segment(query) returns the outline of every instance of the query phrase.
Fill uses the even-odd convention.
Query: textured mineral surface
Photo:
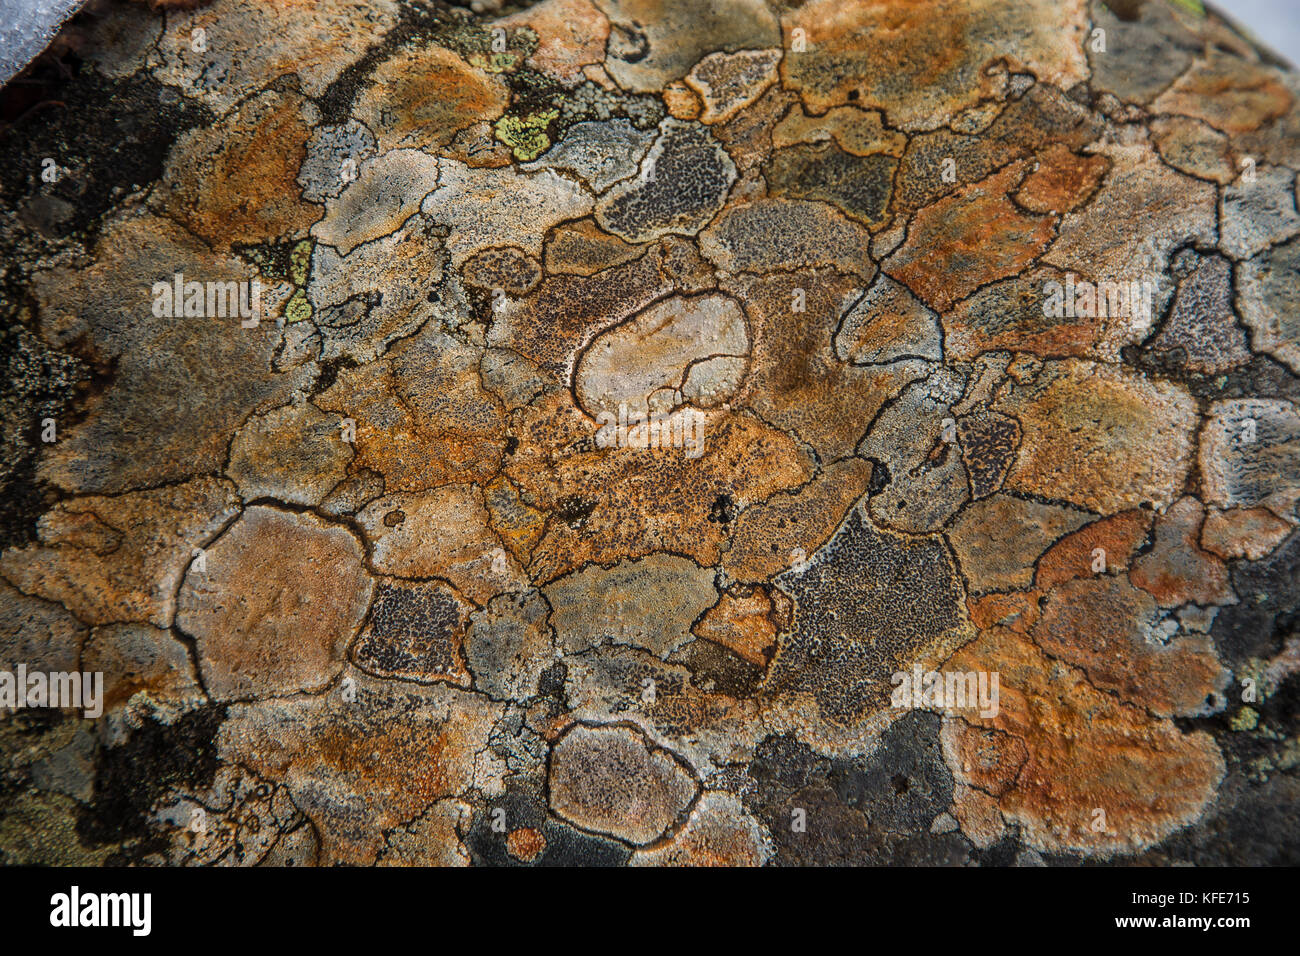
[[[0,97],[0,863],[210,865],[1300,864],[1300,76],[1196,0],[573,0],[453,6],[430,0],[219,0],[182,4],[97,0]]]

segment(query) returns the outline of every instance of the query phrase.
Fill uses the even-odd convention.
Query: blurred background
[[[1243,27],[1249,30],[1260,43],[1268,47],[1295,66],[1300,66],[1300,0],[1213,0],[1216,6]]]

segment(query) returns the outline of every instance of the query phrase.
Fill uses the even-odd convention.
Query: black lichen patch
[[[1211,632],[1224,662],[1234,665],[1253,657],[1270,657],[1278,652],[1287,636],[1294,633],[1300,623],[1300,532],[1295,532],[1269,556],[1258,562],[1239,562],[1232,569],[1233,589],[1240,599],[1239,603],[1220,609]]]
[[[846,726],[889,705],[891,674],[911,668],[912,662],[945,657],[973,635],[964,611],[964,595],[949,552],[939,537],[913,537],[878,530],[855,508],[831,540],[803,571],[790,571],[777,580],[796,603],[792,630],[778,638],[778,649],[763,693],[774,696],[811,694],[824,718]]]
[[[800,145],[777,151],[767,169],[771,193],[792,198],[830,202],[850,217],[869,225],[879,225],[885,218],[898,161],[890,155],[857,157],[843,151],[831,142],[812,145]]]
[[[463,670],[459,649],[465,626],[467,610],[449,587],[440,583],[384,582],[377,587],[369,621],[351,655],[357,666],[375,675],[420,680],[437,680],[459,675]]]
[[[184,715],[169,726],[148,720],[119,746],[103,748],[97,756],[93,798],[82,812],[77,824],[77,833],[84,842],[99,844],[123,844],[122,855],[133,858],[165,847],[167,839],[149,826],[149,817],[157,801],[172,789],[195,791],[210,787],[219,765],[215,737],[226,716],[225,705],[208,705]]]
[[[668,232],[693,236],[709,222],[721,207],[736,176],[735,165],[705,127],[670,120],[663,124],[663,132],[643,164],[643,174],[628,186],[618,190],[607,203],[597,209],[603,227],[632,243],[647,240]]]
[[[941,720],[937,715],[913,712],[898,720],[883,736],[877,750],[867,758],[848,760],[822,758],[791,737],[770,737],[759,745],[747,772],[756,785],[746,793],[745,806],[766,824],[774,839],[776,865],[958,865],[969,862],[970,846],[956,833],[934,834],[929,831],[933,821],[951,805],[954,780],[943,759],[938,737]]]
[[[972,499],[978,500],[991,494],[1000,488],[1013,462],[1020,439],[1020,428],[1015,419],[995,412],[982,411],[960,418],[957,423],[960,446],[970,485]]]
[[[7,171],[0,179],[0,206],[17,210],[19,222],[48,241],[83,234],[93,240],[93,226],[103,214],[128,195],[159,179],[171,144],[188,129],[212,122],[210,110],[183,98],[144,73],[117,82],[85,70],[61,89],[59,106],[30,112],[0,134],[0,167]],[[6,238],[0,234],[0,260],[10,267],[17,263]],[[57,181],[50,183],[41,177],[44,170],[52,169]],[[75,108],[75,122],[66,114]]]
[[[36,481],[36,459],[47,433],[46,424],[52,422],[54,439],[75,422],[66,413],[91,375],[87,367],[73,356],[52,349],[13,318],[0,326],[0,362],[3,366],[3,379],[0,383],[0,420],[7,424],[0,436],[0,549],[23,545],[34,539],[36,518],[44,509],[51,494]]]

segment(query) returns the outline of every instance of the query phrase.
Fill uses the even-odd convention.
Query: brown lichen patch
[[[291,503],[312,506],[319,504],[344,477],[354,452],[343,440],[341,419],[336,415],[326,415],[307,401],[280,408],[252,419],[233,437],[226,474],[238,485],[244,501],[268,497]],[[285,446],[295,449],[294,455],[285,456]]]
[[[848,459],[828,466],[825,471],[797,490],[778,494],[745,510],[737,521],[731,548],[723,556],[723,566],[728,574],[741,581],[759,581],[798,565],[827,541],[854,502],[868,490],[872,470],[869,464],[859,459]]]
[[[434,45],[424,45],[402,50],[375,68],[371,82],[356,100],[351,114],[375,133],[381,153],[395,148],[408,147],[435,150],[449,144],[457,132],[477,122],[495,120],[504,112],[508,102],[508,88],[499,77],[471,66],[451,51]]]
[[[1109,167],[1109,161],[1103,156],[1081,156],[1058,144],[1038,155],[1035,169],[1025,178],[1015,196],[1016,201],[1031,211],[1039,213],[1061,213],[1071,211],[1087,200],[1095,190]]]
[[[384,846],[384,833],[416,818],[435,801],[476,787],[490,795],[502,792],[501,768],[482,755],[503,708],[478,695],[441,685],[430,687],[397,686],[360,675],[356,680],[355,699],[348,701],[340,691],[231,707],[216,742],[221,755],[267,777],[285,782],[297,806],[311,819],[321,837],[322,864],[371,864]]]
[[[485,482],[495,475],[505,449],[504,412],[495,397],[484,388],[478,372],[480,352],[441,333],[431,331],[397,344],[385,359],[346,369],[328,389],[315,396],[317,406],[355,420],[356,455],[352,468],[368,468],[383,475],[388,491],[418,491],[453,482]]]
[[[81,620],[93,626],[121,622],[150,622],[161,628],[170,626],[175,612],[175,594],[196,550],[207,546],[213,536],[238,514],[238,497],[229,482],[204,477],[188,483],[110,497],[81,497],[62,502],[41,518],[37,526],[39,543],[0,554],[0,572],[22,591],[62,604]]]
[[[1027,588],[1032,583],[1034,563],[1049,546],[1064,534],[1076,530],[1087,518],[1087,514],[1076,509],[1047,504],[1000,493],[970,504],[958,515],[946,534],[972,592],[979,593]]]
[[[1062,218],[1058,238],[1042,259],[1045,263],[1088,280],[1110,282],[1149,281],[1155,286],[1152,307],[1156,313],[1162,310],[1168,294],[1168,283],[1161,280],[1174,250],[1185,245],[1211,246],[1217,241],[1216,186],[1185,175],[1165,164],[1147,142],[1098,146],[1096,153],[1107,157],[1113,165],[1101,188],[1088,204]],[[1145,338],[1152,321],[1130,313],[1103,318],[1099,356],[1111,362],[1118,359],[1121,346]]]
[[[532,555],[529,572],[535,582],[546,582],[589,561],[606,564],[664,549],[681,554],[708,566],[714,565],[729,534],[727,525],[708,519],[720,501],[729,499],[741,505],[762,500],[780,490],[804,483],[812,472],[808,461],[788,436],[743,413],[708,412],[703,423],[703,454],[692,459],[685,448],[594,447],[595,423],[575,409],[567,392],[544,398],[517,415],[514,428],[521,445],[506,463],[506,473],[529,505],[548,513],[548,528]]]
[[[1267,508],[1252,508],[1210,509],[1202,526],[1200,542],[1205,550],[1225,560],[1241,558],[1256,562],[1271,553],[1291,532],[1292,525],[1278,517]]]
[[[771,195],[827,202],[851,218],[876,229],[885,223],[897,164],[896,158],[882,154],[859,158],[843,151],[834,143],[829,141],[816,144],[802,144],[775,151],[765,171]]]
[[[673,289],[675,283],[667,273],[663,248],[656,245],[651,252],[633,261],[590,275],[547,275],[532,293],[508,305],[504,312],[494,316],[488,339],[491,345],[513,349],[559,380],[568,381],[572,364],[581,346],[599,331],[631,317]]]
[[[473,485],[448,485],[423,494],[389,494],[370,503],[356,517],[370,545],[371,561],[377,571],[400,578],[443,578],[476,604],[483,605],[492,597],[507,590],[518,590],[522,584],[519,563],[504,549],[492,529],[482,490]]]
[[[1031,216],[1019,211],[1006,195],[1024,178],[1027,167],[1019,162],[986,179],[915,213],[905,244],[884,263],[885,272],[907,285],[928,305],[943,312],[984,284],[1020,272],[1048,246],[1055,236],[1054,221],[1050,216]]]
[[[1028,753],[1012,787],[998,798],[998,808],[1006,818],[1020,825],[1023,840],[1040,851],[1109,855],[1145,849],[1201,816],[1224,773],[1224,761],[1211,736],[1201,731],[1184,735],[1171,721],[1152,718],[1143,711],[1093,687],[1076,668],[1054,662],[1024,637],[1004,628],[994,628],[950,659],[944,667],[962,671],[997,671],[1000,675],[1000,705],[997,717],[969,721],[976,726],[1000,731],[1020,740]],[[950,765],[959,783],[967,779],[961,765]],[[1105,811],[1104,830],[1100,826],[1097,809]],[[1060,746],[1062,738],[1073,741],[1070,747]]]
[[[865,156],[882,153],[898,157],[902,155],[908,140],[904,134],[885,127],[879,111],[861,109],[851,106],[836,107],[820,115],[810,115],[798,104],[794,104],[772,131],[772,147],[779,149],[803,143],[816,143],[832,138],[844,152],[857,156]]]
[[[951,719],[943,722],[940,735],[945,761],[952,767],[958,767],[971,786],[993,798],[1000,797],[1013,786],[1029,755],[1024,740],[993,728],[973,726],[961,719]]]
[[[107,711],[132,705],[134,699],[140,703],[142,711],[152,710],[167,716],[174,716],[206,701],[206,695],[197,682],[187,648],[172,632],[146,624],[125,624],[95,628],[82,649],[81,666],[86,672],[103,674],[103,708]]]
[[[786,51],[782,64],[783,85],[799,92],[808,111],[819,114],[853,100],[860,106],[882,110],[894,125],[909,129],[932,129],[947,124],[955,115],[998,92],[995,82],[983,69],[1000,58],[1034,73],[1042,80],[1067,88],[1087,77],[1082,45],[1087,19],[1085,4],[1032,0],[1013,11],[994,0],[971,2],[935,0],[902,4],[884,2],[845,4],[835,0],[813,0],[781,17]],[[794,49],[795,28],[806,42],[804,53]]]
[[[697,120],[703,110],[703,106],[698,95],[683,82],[675,82],[666,86],[662,94],[665,108],[670,116],[680,120]]]
[[[1008,349],[1049,357],[1074,356],[1095,357],[1103,320],[1090,316],[1056,316],[1046,305],[1051,282],[1065,287],[1066,274],[1050,267],[1030,269],[977,290],[943,315],[945,353],[950,361],[969,361],[989,350]]]
[[[1291,109],[1294,98],[1274,69],[1257,63],[1251,63],[1234,56],[1217,52],[1199,61],[1155,101],[1152,108],[1158,113],[1183,115],[1201,120],[1217,130],[1231,135],[1251,132],[1284,115]]]
[[[1237,603],[1231,588],[1227,568],[1219,558],[1201,549],[1198,543],[1205,514],[1204,506],[1196,498],[1184,497],[1175,503],[1156,521],[1153,547],[1135,560],[1129,575],[1134,584],[1153,595],[1161,607],[1169,608],[1194,603],[1204,606]]]
[[[635,866],[746,867],[762,866],[771,855],[771,839],[763,827],[747,813],[740,799],[730,793],[709,790],[701,796],[684,826],[661,844],[634,853],[629,865]]]
[[[1063,500],[1100,514],[1110,514],[1149,502],[1162,509],[1177,499],[1191,464],[1192,433],[1198,419],[1194,401],[1181,388],[1167,382],[1151,381],[1136,373],[1097,363],[1070,360],[1047,363],[1034,384],[1012,388],[994,407],[1020,421],[1023,437],[1020,453],[1004,487],[1049,499]]]
[[[176,626],[194,639],[205,688],[218,701],[320,690],[342,671],[344,650],[361,624],[371,597],[372,583],[362,564],[364,552],[352,532],[305,513],[294,513],[254,505],[207,549],[203,562],[190,564],[177,599]]]
[[[256,244],[285,240],[302,235],[322,216],[319,206],[301,201],[297,178],[305,157],[310,130],[304,112],[304,100],[295,94],[267,91],[242,103],[211,126],[188,133],[178,141],[170,154],[156,205],[217,248],[228,249],[237,244]]]
[[[920,375],[916,362],[901,362],[878,366],[856,366],[844,363],[836,352],[835,335],[843,315],[862,287],[852,276],[818,270],[756,277],[745,276],[723,283],[723,289],[744,303],[753,333],[749,379],[732,404],[750,408],[764,420],[810,444],[824,461],[834,461],[850,454],[883,403],[908,381]]]
[[[279,77],[295,74],[305,94],[321,96],[336,79],[399,21],[398,4],[390,0],[280,0],[273,4],[247,0],[214,0],[191,12],[169,15],[149,64],[158,80],[208,101],[218,112],[266,87]]]
[[[1219,663],[1212,640],[1201,634],[1180,634],[1164,642],[1156,603],[1121,574],[1074,579],[1059,586],[1043,599],[1041,618],[1032,631],[1033,638],[1048,654],[1083,670],[1097,689],[1117,693],[1122,699],[1162,717],[1198,715],[1217,709],[1210,701],[1222,691],[1229,676]]]
[[[166,316],[153,314],[155,283],[174,284],[177,272],[188,282],[249,282],[256,273],[227,256],[217,255],[174,222],[136,209],[105,225],[94,251],[95,262],[83,269],[59,268],[43,273],[34,283],[40,307],[41,336],[54,345],[73,348],[100,368],[113,370],[112,387],[91,395],[78,424],[59,422],[58,442],[46,446],[37,468],[40,477],[67,491],[111,493],[185,480],[196,475],[221,472],[231,435],[252,413],[282,405],[315,374],[312,364],[282,372],[272,366],[284,336],[264,320],[255,328],[241,328],[239,317]]]
[[[791,609],[790,601],[781,590],[762,586],[734,585],[721,595],[717,604],[708,609],[692,629],[698,637],[719,644],[755,666],[765,669],[775,649],[777,634],[789,626]]]
[[[1156,118],[1152,123],[1153,142],[1163,159],[1179,171],[1225,185],[1233,181],[1239,172],[1233,166],[1228,137],[1199,120],[1181,116]]]
[[[546,0],[531,7],[495,21],[493,25],[512,32],[525,27],[537,36],[537,46],[524,61],[526,66],[554,77],[568,86],[575,86],[584,80],[583,67],[603,63],[610,28],[609,21],[597,6],[588,0]]]
[[[521,296],[532,290],[540,280],[543,274],[540,264],[521,250],[510,247],[485,250],[466,261],[462,267],[462,275],[466,283],[481,289],[492,291],[499,289],[510,296]]]
[[[558,225],[546,239],[544,250],[545,273],[587,276],[621,265],[639,256],[644,249],[602,230],[591,218]]]
[[[676,755],[652,744],[640,731],[626,726],[591,727],[576,725],[563,734],[553,746],[549,768],[549,793],[551,808],[560,816],[585,830],[606,834],[637,845],[647,845],[663,835],[696,799],[700,785]]]
[[[1132,560],[1147,539],[1154,515],[1145,509],[1131,509],[1093,522],[1062,538],[1039,559],[1035,583],[1043,592],[1072,579],[1095,574],[1128,570]]]

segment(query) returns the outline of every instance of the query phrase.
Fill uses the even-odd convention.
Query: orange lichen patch
[[[418,491],[457,481],[487,482],[497,471],[505,446],[503,413],[495,399],[482,386],[475,362],[458,359],[454,351],[435,348],[430,367],[423,362],[431,357],[412,339],[393,348],[388,359],[344,370],[333,385],[315,398],[319,407],[353,419],[356,425],[354,469],[369,468],[383,475],[388,491]],[[437,401],[420,401],[430,388],[437,395]]]
[[[1019,420],[1023,435],[1019,456],[1004,487],[1049,499],[1064,500],[1100,514],[1111,514],[1149,502],[1162,509],[1178,497],[1191,462],[1192,434],[1197,421],[1196,404],[1186,392],[1171,383],[1150,380],[1139,374],[1096,363],[1070,360],[1047,363],[1034,383],[1016,387],[995,404],[994,408]]]
[[[298,806],[314,823],[322,841],[322,865],[372,863],[384,845],[383,833],[418,817],[432,802],[476,787],[489,794],[502,793],[501,767],[484,757],[489,736],[504,708],[480,695],[440,685],[425,688],[393,684],[358,675],[355,701],[349,702],[338,692],[231,707],[216,744],[223,759],[237,761],[260,775],[284,781]]]
[[[583,67],[602,64],[611,25],[605,15],[589,0],[547,0],[530,8],[495,21],[495,25],[512,32],[520,28],[529,28],[537,37],[537,46],[525,61],[528,67],[555,77],[568,86],[578,85],[584,78]]]
[[[296,94],[267,91],[241,104],[211,126],[191,132],[177,142],[168,160],[159,197],[163,210],[198,235],[219,248],[281,240],[302,235],[322,216],[320,207],[301,201],[297,179],[310,133],[304,114],[304,100]]]
[[[543,834],[538,830],[530,828],[519,828],[508,832],[506,839],[507,851],[512,857],[523,862],[529,863],[535,860],[546,848],[547,842]]]
[[[933,308],[944,311],[986,283],[1023,271],[1054,239],[1054,220],[1049,216],[1029,216],[1018,209],[1006,195],[1023,179],[1028,167],[1023,161],[916,212],[905,243],[884,265],[885,271],[902,282]]]
[[[804,483],[812,468],[791,438],[748,415],[724,412],[709,413],[704,420],[704,452],[697,458],[688,457],[685,448],[594,447],[595,423],[574,408],[568,391],[543,398],[516,415],[515,430],[521,446],[506,462],[506,472],[530,505],[549,513],[548,529],[534,552],[528,572],[536,583],[546,582],[591,560],[607,565],[626,557],[639,557],[660,549],[686,555],[705,565],[715,564],[728,533],[726,524],[709,518],[720,501],[730,500],[743,504],[764,499],[777,491]]]
[[[871,465],[855,458],[832,464],[820,475],[796,491],[776,495],[745,510],[737,521],[732,546],[721,558],[727,573],[740,581],[759,581],[786,570],[808,558],[832,535],[853,503],[867,491],[871,474]]]
[[[1096,189],[1109,166],[1109,161],[1103,156],[1081,156],[1058,144],[1050,147],[1037,157],[1036,167],[1023,182],[1015,197],[1020,204],[1031,211],[1041,213],[1060,213],[1072,210],[1088,199]]]
[[[1193,715],[1213,709],[1207,702],[1224,687],[1228,676],[1219,663],[1212,641],[1204,635],[1182,635],[1161,644],[1157,606],[1146,593],[1132,586],[1124,575],[1069,580],[1050,593],[1043,601],[1041,619],[1033,630],[1034,641],[1052,656],[1082,669],[1097,689],[1118,693],[1124,700],[1164,717]]]
[[[842,150],[853,155],[862,156],[884,153],[895,156],[902,156],[908,140],[904,134],[884,127],[880,112],[848,106],[834,108],[819,116],[809,114],[798,104],[794,104],[772,132],[772,146],[777,149],[804,143],[817,143],[832,137]]]
[[[1009,593],[992,593],[967,599],[967,607],[972,621],[978,628],[986,629],[1000,624],[1019,633],[1027,633],[1039,619],[1038,595],[1034,593],[1013,592]]]
[[[438,148],[450,143],[457,132],[479,122],[489,122],[500,117],[508,104],[508,89],[500,78],[471,66],[450,50],[430,44],[399,52],[376,67],[370,84],[353,105],[353,116],[368,126],[376,136],[381,152],[398,147]]]
[[[1150,530],[1153,519],[1152,512],[1140,509],[1132,509],[1094,522],[1062,538],[1039,559],[1035,583],[1039,589],[1046,591],[1074,578],[1088,577],[1098,573],[1111,573],[1128,569],[1135,553],[1142,547]]]
[[[176,591],[196,549],[207,546],[213,536],[238,513],[239,498],[231,482],[204,477],[188,483],[109,497],[81,497],[62,502],[41,518],[38,527],[39,543],[4,551],[0,558],[0,574],[26,593],[62,604],[82,621],[93,625],[135,621],[170,627],[174,615]]]
[[[604,231],[590,217],[556,226],[545,240],[544,251],[545,272],[549,274],[563,274],[588,276],[625,263],[640,255],[645,247],[631,245],[621,238]]]
[[[777,634],[788,626],[791,608],[789,599],[779,590],[758,586],[737,585],[729,589],[692,629],[698,637],[718,643],[758,667],[765,668],[775,650]]]
[[[1092,686],[1081,671],[1045,656],[1029,639],[997,627],[958,652],[944,667],[962,671],[997,671],[1000,676],[999,714],[991,718],[969,718],[972,725],[1001,731],[1023,742],[1027,755],[1012,787],[996,799],[1001,814],[1020,825],[1024,840],[1039,851],[1109,854],[1138,851],[1155,843],[1201,816],[1224,773],[1224,761],[1212,738],[1203,732],[1184,734],[1169,720],[1152,718],[1146,712]],[[968,777],[960,765],[951,766],[959,783]],[[1104,827],[1096,812],[1104,811]]]
[[[684,83],[679,81],[668,85],[664,90],[662,96],[664,103],[669,115],[682,120],[694,120],[698,118],[703,110],[703,105],[698,95]]]
[[[1281,543],[1292,530],[1292,525],[1278,517],[1266,508],[1209,509],[1202,527],[1200,541],[1205,550],[1225,560],[1239,558],[1256,561],[1268,555]]]
[[[1154,112],[1189,116],[1201,120],[1218,130],[1230,134],[1248,133],[1286,114],[1293,104],[1294,98],[1274,69],[1229,55],[1214,54],[1208,59],[1199,61],[1156,100],[1153,106]]]
[[[950,766],[960,767],[967,780],[975,787],[993,797],[1000,796],[1013,786],[1020,771],[1029,757],[1024,740],[996,729],[974,726],[960,719],[944,720],[940,736],[945,758]]]
[[[370,502],[356,517],[370,545],[370,560],[376,571],[396,577],[417,578],[439,577],[451,582],[457,590],[479,605],[508,590],[521,590],[524,584],[519,563],[504,549],[492,529],[481,489],[468,485],[449,485],[424,494],[390,494]]]
[[[798,91],[810,112],[820,114],[855,99],[858,105],[882,110],[897,127],[930,130],[948,123],[957,114],[998,92],[996,82],[983,68],[998,58],[1034,72],[1041,79],[1066,89],[1087,77],[1082,45],[1087,19],[1085,3],[1032,0],[1012,9],[996,1],[919,0],[907,3],[881,2],[847,4],[837,0],[814,0],[782,16],[785,55],[780,69],[785,87]]]
[[[1135,584],[1154,596],[1161,607],[1176,607],[1184,604],[1219,605],[1237,603],[1231,588],[1227,568],[1219,558],[1199,547],[1198,542],[1205,513],[1204,506],[1195,498],[1185,496],[1156,521],[1154,544],[1150,551],[1136,558],[1130,577]]]

